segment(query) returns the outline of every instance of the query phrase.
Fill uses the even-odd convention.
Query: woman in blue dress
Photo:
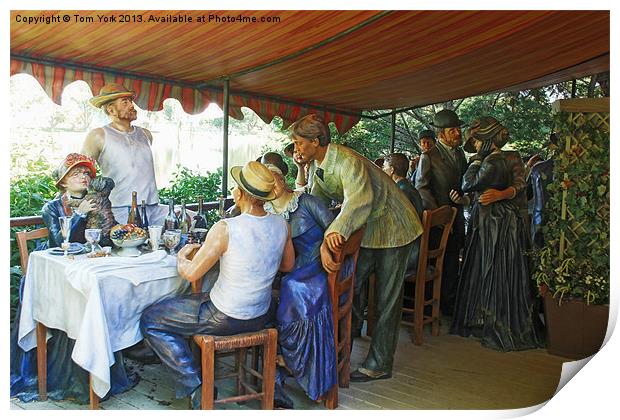
[[[336,356],[333,331],[332,309],[327,281],[327,274],[322,267],[319,250],[325,230],[333,220],[333,216],[325,204],[315,197],[300,191],[292,191],[286,184],[281,170],[273,165],[267,165],[273,173],[276,181],[276,199],[265,204],[265,211],[282,215],[289,222],[296,256],[295,269],[282,278],[280,288],[280,299],[277,311],[276,320],[280,350],[286,366],[301,387],[312,400],[318,400],[323,396],[337,383],[336,370]],[[283,393],[282,386],[286,375],[280,367],[277,374],[276,395],[276,403],[282,403],[281,399],[291,404]]]
[[[69,242],[85,242],[84,235],[87,214],[95,208],[89,200],[82,200],[77,207],[73,208],[68,204],[84,197],[92,179],[96,176],[95,162],[87,156],[71,152],[62,162],[53,174],[60,193],[56,198],[46,203],[42,210],[42,218],[49,231],[48,241],[39,245],[36,249],[41,250],[59,246],[63,240],[60,230],[60,216],[71,216]],[[68,338],[65,332],[50,328],[51,337],[47,343],[47,383],[48,397],[54,400],[74,399],[85,405],[89,400],[89,376],[87,372],[72,361],[71,356],[75,341]],[[10,397],[16,397],[25,402],[39,399],[38,386],[36,348],[25,353],[17,343],[19,322],[21,311],[21,300],[24,278],[20,285],[20,300],[10,338],[11,357],[10,362]],[[115,363],[111,368],[112,385],[108,395],[124,392],[135,385],[137,378],[128,376],[124,366],[121,351],[115,353]]]

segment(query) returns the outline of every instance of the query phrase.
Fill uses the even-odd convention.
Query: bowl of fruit
[[[119,256],[139,256],[141,253],[138,248],[141,245],[146,241],[147,237],[146,231],[139,227],[133,224],[118,224],[111,229],[110,234],[110,238],[115,245],[121,249],[117,252]]]

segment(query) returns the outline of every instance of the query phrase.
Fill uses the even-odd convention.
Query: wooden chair
[[[228,336],[200,335],[193,336],[193,341],[198,345],[201,355],[202,384],[201,397],[201,409],[213,409],[215,403],[225,403],[242,402],[255,399],[260,399],[262,409],[273,410],[275,383],[277,343],[277,329],[271,328],[255,332]],[[237,396],[215,400],[213,391],[215,380],[236,376],[237,382]],[[215,377],[215,366],[216,352],[223,354],[235,352],[235,368],[233,373]],[[202,289],[202,280],[192,283],[192,293],[199,293]],[[252,358],[250,367],[246,365],[246,354],[248,349],[251,349]],[[262,388],[260,392],[255,388],[259,379],[262,380]],[[262,359],[262,372],[258,372],[259,359]],[[250,383],[245,381],[247,373],[250,375]]]
[[[269,328],[257,332],[228,336],[197,335],[193,337],[194,341],[200,347],[201,353],[202,383],[201,402],[201,409],[213,409],[215,403],[229,403],[260,399],[262,409],[273,410],[274,396],[277,341],[277,329]],[[235,372],[215,377],[215,356],[217,351],[227,352],[235,350]],[[214,400],[214,389],[215,379],[236,377],[238,395],[231,397]],[[247,348],[254,348],[255,355],[258,347],[262,347],[262,372],[259,372],[251,366],[246,366],[246,352]],[[262,388],[260,392],[245,380],[247,374],[262,380]]]
[[[439,335],[439,328],[441,281],[443,268],[443,261],[448,238],[457,210],[449,205],[445,205],[437,209],[424,211],[422,220],[423,230],[421,239],[417,269],[406,273],[404,281],[408,283],[414,283],[414,295],[410,297],[405,295],[404,300],[414,301],[413,308],[402,307],[403,314],[413,314],[413,322],[402,321],[403,324],[413,327],[413,343],[420,346],[423,342],[423,329],[425,324],[432,323],[431,334],[435,336]],[[374,295],[375,279],[373,274],[369,280],[369,298],[368,323],[367,327],[368,335],[371,335],[374,328],[375,318],[375,308]],[[433,227],[442,228],[438,247],[432,249],[430,243],[431,231]],[[432,298],[426,300],[425,291],[427,282],[432,284]],[[423,310],[427,306],[431,306],[431,316],[425,316]]]
[[[337,382],[327,394],[324,401],[327,408],[334,409],[338,407],[338,387],[348,388],[349,384],[350,368],[351,334],[352,308],[357,261],[360,247],[365,228],[365,226],[352,234],[339,252],[334,255],[335,261],[342,263],[340,270],[328,275],[328,284],[332,306],[335,345],[337,358]],[[342,278],[345,258],[350,256],[353,260],[353,265],[347,277]]]
[[[47,354],[46,341],[47,327],[41,323],[37,321],[36,326],[37,354],[37,369],[39,397],[41,401],[47,400]],[[16,232],[16,240],[20,255],[21,269],[24,276],[26,275],[27,271],[29,255],[27,243],[30,240],[42,239],[49,236],[49,232],[47,228],[41,228],[30,231],[24,231]]]
[[[47,327],[43,324],[37,321],[36,326],[37,356],[37,368],[39,395],[41,401],[47,400],[47,347],[46,343]],[[20,255],[21,266],[23,275],[26,275],[29,255],[27,245],[28,240],[42,239],[49,236],[49,232],[47,228],[35,229],[37,230],[16,232],[16,239]],[[90,409],[99,409],[99,398],[92,388],[92,375],[89,380],[90,382],[89,390],[90,400]]]

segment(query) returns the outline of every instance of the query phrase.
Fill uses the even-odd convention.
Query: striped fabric
[[[138,92],[137,105],[150,110],[160,109],[165,98],[172,97],[180,101],[187,112],[200,113],[210,101],[222,105],[222,76],[230,78],[232,117],[241,118],[241,106],[251,108],[266,122],[279,115],[288,124],[309,112],[317,112],[343,132],[357,123],[362,110],[417,106],[507,89],[516,86],[525,89],[609,70],[610,11],[567,10],[499,11],[217,11],[13,11],[11,15],[11,73],[25,72],[33,75],[56,102],[64,86],[74,80],[85,80],[96,94],[103,84],[110,81],[124,83]],[[207,21],[232,17],[280,21],[251,23]],[[104,23],[99,18],[129,16],[130,23]],[[44,20],[67,15],[70,22],[45,24]],[[28,18],[39,23],[24,23]]]

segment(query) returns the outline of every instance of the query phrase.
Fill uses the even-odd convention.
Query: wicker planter
[[[573,359],[583,359],[596,353],[601,347],[606,333],[609,314],[609,305],[586,305],[582,300],[564,299],[560,305],[558,299],[548,294],[544,298],[545,312],[547,331],[547,347],[548,353]]]

